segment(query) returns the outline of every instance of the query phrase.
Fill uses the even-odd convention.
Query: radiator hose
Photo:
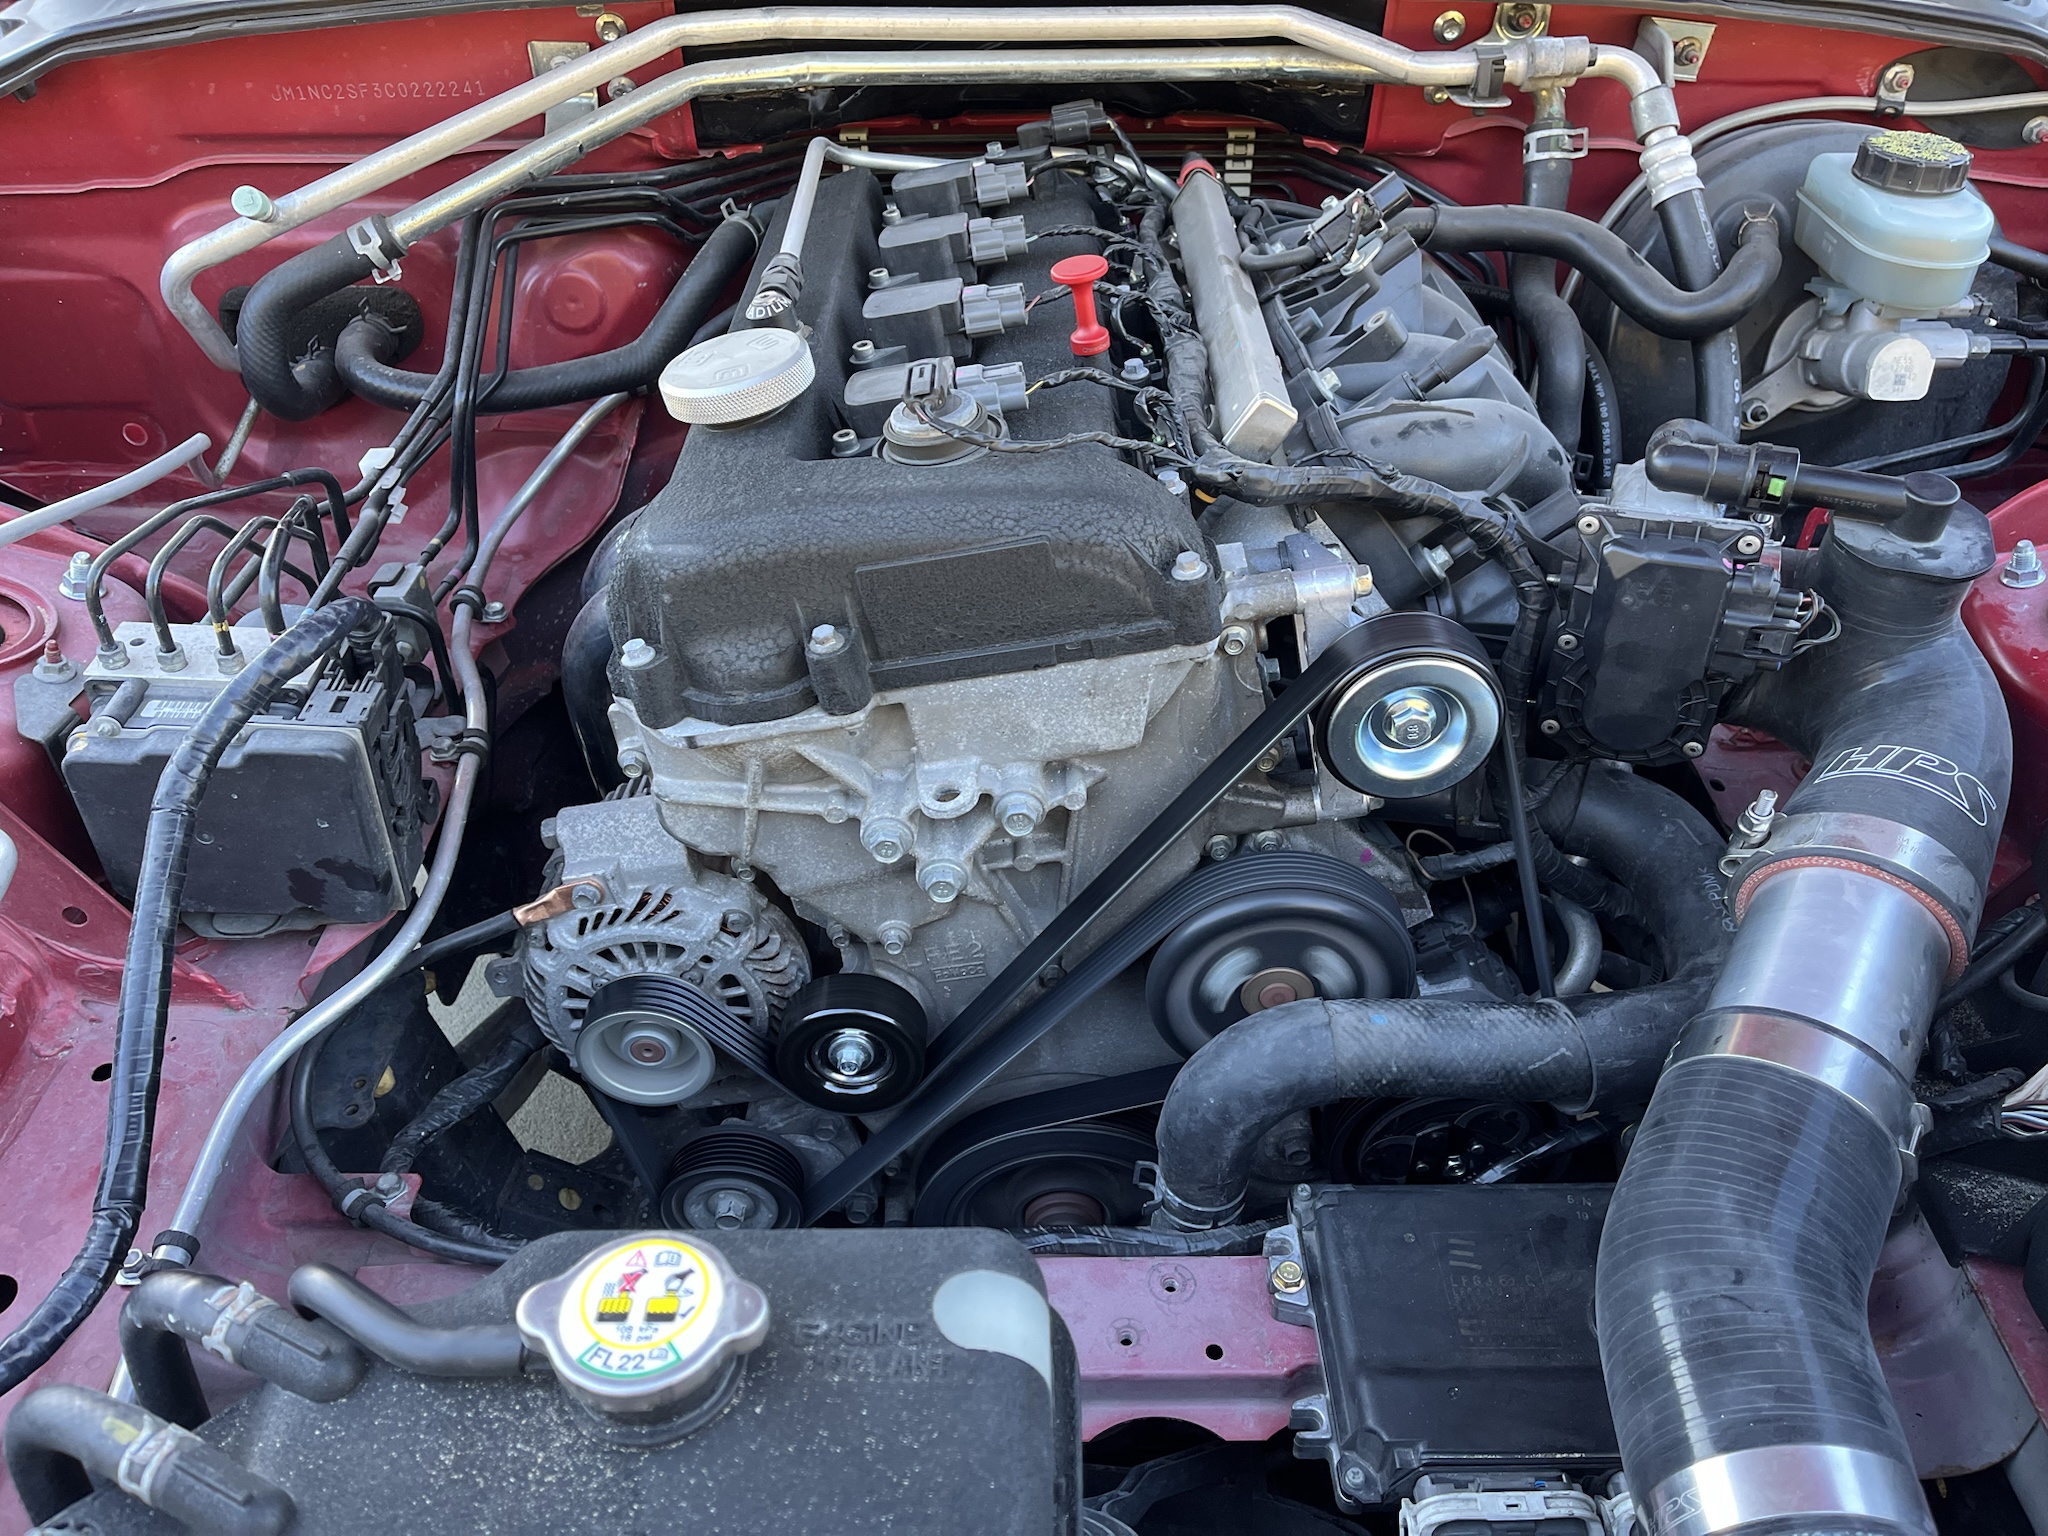
[[[1911,1084],[1938,992],[1966,961],[1999,831],[2011,772],[2011,740],[2001,693],[1956,615],[1968,583],[1992,565],[1988,522],[1965,505],[1938,538],[1919,543],[1837,513],[1822,550],[1817,586],[1842,621],[1841,635],[1757,682],[1735,715],[1798,748],[1815,763],[1762,848],[1734,878],[1739,931],[1706,1007],[1683,1034],[1636,1135],[1605,1225],[1597,1278],[1597,1333],[1625,1467],[1648,1536],[1901,1536],[1935,1531],[1869,1334],[1865,1300],[1918,1126]]]
[[[0,1344],[0,1394],[10,1391],[44,1363],[87,1317],[111,1284],[130,1247],[147,1197],[151,1144],[171,991],[175,943],[189,847],[206,784],[226,749],[252,717],[266,709],[284,685],[329,652],[374,611],[362,598],[338,599],[305,615],[227,684],[173,751],[159,779],[146,828],[118,1004],[105,1151],[88,1232],[80,1253],[49,1293]]]
[[[1730,940],[1730,925],[1716,893],[1715,862],[1724,844],[1702,815],[1669,790],[1604,764],[1552,792],[1570,805],[1555,818],[1560,843],[1601,863],[1629,890],[1658,944],[1668,981],[1634,990],[1523,1004],[1452,999],[1302,1001],[1264,1010],[1230,1026],[1200,1048],[1177,1075],[1161,1110],[1158,1132],[1161,1213],[1170,1225],[1198,1231],[1234,1221],[1246,1195],[1254,1152],[1265,1131],[1291,1112],[1354,1097],[1479,1096],[1557,1102],[1575,1111],[1599,1104],[1639,1105],[1648,1097],[1676,1034],[1701,1005]]]

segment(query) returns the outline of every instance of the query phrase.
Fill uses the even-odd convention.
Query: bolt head
[[[2033,145],[2048,141],[2048,116],[2036,116],[2029,119],[2022,127],[2021,134],[2024,143]]]
[[[846,648],[847,642],[844,632],[833,624],[820,624],[813,628],[808,638],[807,647],[813,655],[822,656],[835,654]]]
[[[1424,99],[1428,104],[1439,105],[1447,103],[1450,99],[1451,92],[1449,87],[1438,85],[1424,87]]]
[[[1771,414],[1769,405],[1764,400],[1752,398],[1743,402],[1740,411],[1743,422],[1750,426],[1758,426],[1768,420]]]
[[[1578,519],[1576,526],[1581,534],[1589,537],[1598,535],[1602,529],[1602,522],[1597,516],[1589,514]]]
[[[959,891],[958,885],[950,878],[936,878],[925,884],[924,889],[933,901],[943,904],[949,903],[957,898]]]
[[[1284,835],[1277,831],[1268,831],[1259,832],[1251,841],[1256,852],[1279,852],[1285,845]]]
[[[1888,94],[1902,94],[1909,91],[1915,79],[1915,67],[1902,61],[1889,66],[1882,72],[1879,82],[1881,90]]]
[[[1763,545],[1763,539],[1757,535],[1752,534],[1743,536],[1737,540],[1735,547],[1738,554],[1747,555],[1754,555],[1761,552]]]
[[[1466,19],[1462,12],[1455,10],[1447,10],[1437,16],[1432,27],[1432,35],[1438,43],[1447,45],[1456,43],[1464,34],[1466,29]]]
[[[884,288],[889,281],[891,275],[888,268],[883,267],[869,269],[867,276],[870,288],[876,290]]]
[[[745,1191],[733,1189],[718,1190],[711,1199],[710,1208],[714,1220],[719,1227],[730,1230],[742,1227],[755,1212],[756,1203],[753,1197]]]
[[[1205,845],[1205,853],[1210,860],[1219,862],[1230,857],[1235,848],[1235,839],[1228,835],[1219,834],[1209,838]]]
[[[1274,1291],[1284,1294],[1292,1294],[1302,1289],[1305,1283],[1305,1273],[1300,1263],[1292,1259],[1287,1259],[1275,1266],[1269,1277]]]
[[[1260,755],[1254,766],[1260,772],[1271,772],[1278,767],[1282,759],[1282,748],[1276,743]]]
[[[654,1029],[640,1029],[629,1032],[624,1043],[627,1056],[638,1065],[661,1066],[670,1059],[674,1049],[673,1041],[662,1031]]]
[[[1249,631],[1241,625],[1232,625],[1225,628],[1220,637],[1220,648],[1226,656],[1237,657],[1249,650],[1251,637]]]
[[[879,930],[878,937],[885,952],[892,956],[901,955],[907,947],[911,934],[909,926],[899,921],[890,921],[882,924]]]
[[[621,665],[630,670],[642,670],[652,666],[658,658],[658,652],[644,639],[636,637],[629,639],[621,649],[619,655]]]
[[[1681,745],[1682,754],[1689,758],[1697,758],[1704,754],[1705,748],[1704,743],[1697,741],[1687,741]]]
[[[583,882],[574,886],[571,893],[572,906],[580,910],[591,910],[602,904],[605,895],[602,890],[595,882]]]
[[[1427,745],[1441,733],[1444,726],[1443,713],[1431,695],[1418,691],[1408,691],[1388,701],[1385,711],[1386,732],[1395,745],[1411,748]]]
[[[880,863],[892,863],[900,859],[902,855],[901,843],[889,838],[880,838],[873,843],[870,851]]]
[[[827,1043],[825,1056],[832,1069],[841,1076],[849,1079],[858,1077],[872,1068],[877,1056],[875,1041],[865,1031],[848,1029],[837,1032]]]
[[[1035,829],[1036,821],[1028,810],[1015,810],[1004,816],[1003,825],[1005,832],[1013,837],[1021,837],[1029,835]]]
[[[1560,721],[1554,718],[1545,718],[1540,722],[1539,729],[1544,735],[1555,735],[1561,733],[1562,725]]]
[[[1203,581],[1209,574],[1209,565],[1205,558],[1196,551],[1186,549],[1177,556],[1171,568],[1172,579],[1178,582],[1189,583]]]
[[[503,622],[508,614],[507,606],[501,601],[488,601],[482,608],[480,618],[485,624],[495,624]]]
[[[727,934],[736,935],[744,933],[752,926],[752,914],[745,910],[734,908],[724,912],[721,917],[721,930]]]

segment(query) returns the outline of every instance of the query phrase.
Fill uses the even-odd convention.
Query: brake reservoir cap
[[[659,377],[659,389],[665,406],[674,418],[694,425],[733,426],[770,416],[803,394],[815,379],[815,363],[807,340],[796,332],[779,328],[767,327],[726,332],[697,344],[670,361]]]
[[[763,1343],[769,1323],[769,1304],[762,1290],[737,1276],[717,1248],[666,1231],[625,1236],[596,1249],[572,1271],[531,1287],[521,1297],[514,1316],[525,1339],[546,1354],[554,1374],[572,1401],[593,1414],[606,1438],[630,1445],[659,1445],[689,1434],[721,1413],[738,1390],[745,1355]]]

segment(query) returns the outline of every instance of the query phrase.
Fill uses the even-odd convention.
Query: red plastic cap
[[[1103,256],[1083,254],[1065,258],[1053,265],[1050,273],[1052,280],[1071,289],[1077,324],[1070,338],[1070,346],[1075,355],[1085,357],[1103,354],[1110,349],[1110,335],[1098,319],[1094,287],[1108,274],[1109,264]]]

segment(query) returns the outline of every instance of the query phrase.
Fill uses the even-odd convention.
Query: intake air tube
[[[1605,1225],[1596,1287],[1598,1336],[1625,1465],[1648,1536],[1899,1536],[1934,1532],[1867,1328],[1866,1297],[1915,1129],[1911,1079],[1940,987],[1967,960],[2011,775],[2011,740],[2001,693],[1955,615],[1968,582],[1991,566],[1992,546],[1986,519],[1962,506],[1938,541],[1912,543],[1873,525],[1835,518],[1821,556],[1818,587],[1842,620],[1841,636],[1758,682],[1737,714],[1807,752],[1816,766],[1735,885],[1741,927],[1706,1008],[1681,1037],[1631,1149]]]
[[[1729,925],[1717,899],[1714,868],[1723,843],[1703,817],[1672,792],[1612,766],[1588,769],[1553,790],[1559,841],[1596,859],[1627,885],[1659,943],[1669,980],[1653,986],[1555,1001],[1500,1003],[1455,999],[1304,1001],[1269,1009],[1235,1023],[1200,1048],[1178,1074],[1162,1109],[1157,1135],[1163,1216],[1176,1227],[1202,1230],[1233,1220],[1245,1196],[1254,1151],[1262,1134],[1288,1113],[1350,1097],[1495,1096],[1588,1108],[1593,1102],[1640,1104],[1649,1093],[1674,1037],[1701,1003],[1729,942]]]

